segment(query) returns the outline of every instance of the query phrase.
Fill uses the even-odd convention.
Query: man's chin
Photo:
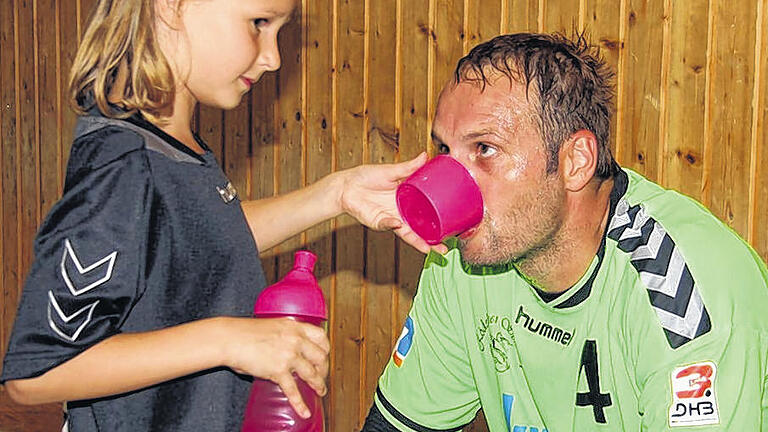
[[[477,242],[475,238],[465,240],[459,239],[458,248],[461,254],[462,259],[465,263],[476,266],[492,266],[510,263],[515,259],[502,253],[502,251],[492,247],[485,247],[481,242]]]

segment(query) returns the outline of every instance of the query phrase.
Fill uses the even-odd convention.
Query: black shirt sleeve
[[[398,432],[398,429],[386,420],[386,419],[379,410],[375,403],[373,404],[366,419],[361,432]]]
[[[104,339],[119,332],[124,319],[143,292],[147,233],[152,190],[151,178],[141,136],[121,128],[109,127],[97,131],[76,141],[71,152],[64,195],[54,206],[41,227],[35,242],[35,258],[25,284],[5,359],[0,383],[10,380],[38,376],[55,367]]]

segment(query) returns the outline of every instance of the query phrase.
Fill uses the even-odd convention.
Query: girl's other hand
[[[428,253],[431,249],[441,253],[447,252],[447,247],[442,244],[431,246],[414,232],[410,228],[400,217],[396,203],[395,195],[398,185],[425,163],[427,159],[426,153],[422,153],[410,161],[395,164],[363,165],[337,173],[344,176],[340,202],[341,209],[356,219],[361,223],[375,230],[391,230],[404,241],[421,252]]]
[[[323,329],[314,325],[303,323],[287,318],[260,319],[256,318],[221,318],[222,326],[221,330],[223,346],[223,364],[236,372],[272,381],[279,385],[293,407],[302,417],[307,418],[311,414],[301,396],[294,377],[294,373],[311,387],[319,396],[324,396],[327,391],[325,380],[328,374],[330,343]]]

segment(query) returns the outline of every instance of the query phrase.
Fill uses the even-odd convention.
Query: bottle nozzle
[[[295,253],[294,262],[294,268],[299,268],[306,269],[311,272],[314,270],[314,266],[316,262],[317,258],[315,254],[310,251],[306,250],[300,250]]]

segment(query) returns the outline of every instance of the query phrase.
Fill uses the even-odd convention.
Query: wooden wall
[[[618,74],[618,93],[612,146],[619,161],[668,187],[675,188],[702,201],[768,258],[768,84],[768,2],[758,0],[303,0],[299,17],[281,32],[282,70],[265,76],[238,108],[228,112],[201,108],[195,126],[214,150],[242,196],[255,199],[296,189],[333,171],[361,164],[406,160],[429,148],[428,137],[437,94],[462,54],[476,44],[502,32],[586,29]],[[60,193],[74,118],[66,106],[65,77],[93,0],[0,0],[0,183],[0,278],[3,287],[0,308],[0,350],[5,351],[23,280],[32,259],[32,241],[37,226]],[[293,250],[307,246],[319,255],[318,271],[332,311],[329,328],[333,347],[327,413],[330,431],[356,431],[367,412],[379,373],[388,358],[410,304],[423,257],[388,234],[364,230],[345,216],[318,226],[263,255],[267,276],[272,282],[288,271]],[[56,405],[32,409],[13,405],[0,387],[0,431],[54,430],[59,416]]]

